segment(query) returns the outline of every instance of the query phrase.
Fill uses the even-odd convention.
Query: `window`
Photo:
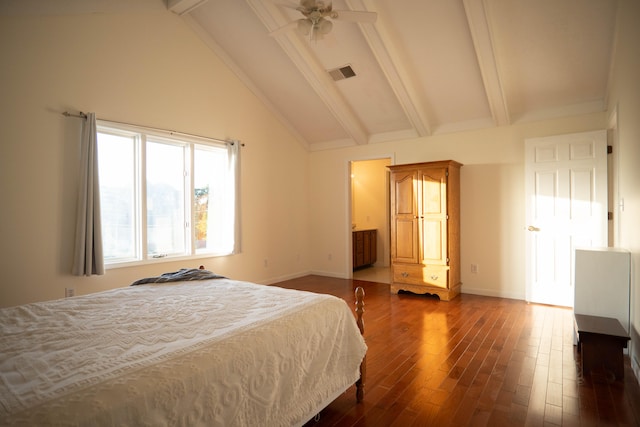
[[[109,265],[203,255],[211,256],[232,254],[236,249],[236,180],[235,176],[237,157],[227,143],[176,135],[170,132],[152,131],[132,126],[98,122],[98,146],[103,242],[105,264]]]

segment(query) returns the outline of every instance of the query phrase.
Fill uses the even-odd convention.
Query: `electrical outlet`
[[[331,261],[332,259],[332,255],[330,252],[328,255],[328,260]]]
[[[74,288],[65,288],[65,298],[73,297],[75,295],[75,291]]]
[[[264,260],[264,267],[267,268],[268,266],[268,260],[266,257]]]
[[[476,264],[471,264],[471,273],[474,274],[478,274],[478,265]]]

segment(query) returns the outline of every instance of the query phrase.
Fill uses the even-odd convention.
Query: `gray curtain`
[[[104,267],[101,228],[98,165],[97,137],[95,113],[87,113],[82,127],[80,168],[79,179],[79,190],[77,204],[77,218],[74,255],[72,273],[77,276],[104,275]]]

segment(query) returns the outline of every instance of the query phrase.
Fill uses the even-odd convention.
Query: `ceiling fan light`
[[[328,34],[331,30],[333,25],[331,21],[325,19],[321,19],[318,23],[316,28],[319,33],[324,34]]]

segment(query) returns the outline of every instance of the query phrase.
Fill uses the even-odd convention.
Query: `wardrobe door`
[[[404,263],[418,263],[420,255],[418,243],[418,223],[416,182],[418,177],[417,171],[400,171],[391,173],[391,184],[394,188],[391,194],[392,219],[391,228],[391,256],[393,262]]]
[[[421,250],[421,263],[429,265],[447,265],[447,168],[429,168],[421,170],[420,177],[420,207],[419,211]]]

